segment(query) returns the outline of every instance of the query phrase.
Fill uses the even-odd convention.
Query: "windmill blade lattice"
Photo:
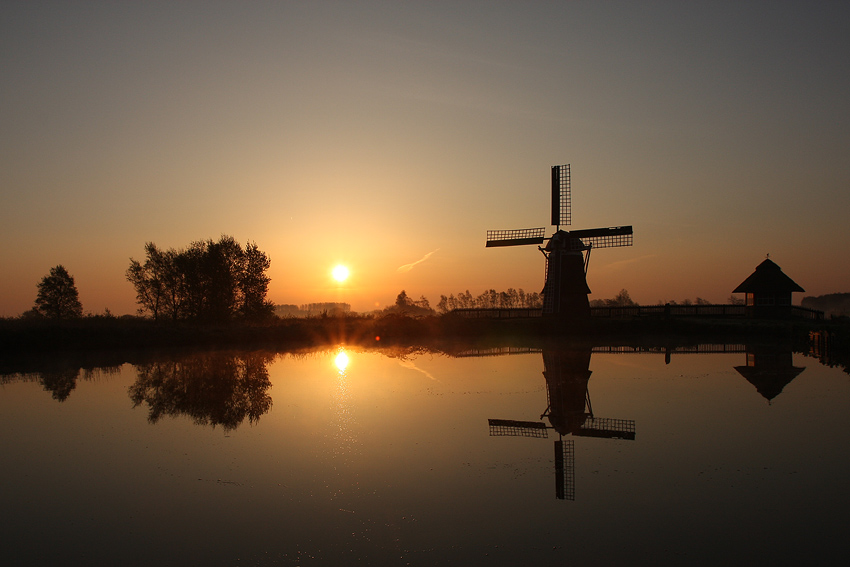
[[[541,228],[499,230],[487,230],[487,238],[486,247],[507,246],[513,246],[533,244],[543,244],[545,237],[545,227],[539,227]]]
[[[570,231],[570,250],[577,251],[599,248],[605,248],[629,246],[633,245],[633,231],[631,226],[623,226],[621,227],[613,227]]]
[[[552,199],[551,220],[551,224],[557,227],[571,224],[571,199],[570,176],[570,165],[566,164],[552,167],[552,178],[551,193]]]
[[[512,420],[488,419],[490,436],[512,436],[525,437],[548,438],[548,430],[545,424],[541,422],[521,421]]]

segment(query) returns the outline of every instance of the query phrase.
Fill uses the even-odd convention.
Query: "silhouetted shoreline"
[[[539,318],[521,320],[469,319],[448,315],[417,318],[400,315],[373,317],[355,315],[296,319],[272,319],[264,323],[196,324],[183,323],[165,324],[141,318],[91,317],[64,321],[9,319],[0,320],[0,354],[4,362],[51,355],[72,355],[77,358],[96,352],[121,362],[129,361],[127,353],[134,352],[232,348],[286,352],[345,344],[365,348],[424,347],[445,351],[457,349],[464,345],[536,345],[549,342],[617,346],[647,346],[742,342],[769,342],[779,338],[799,342],[808,340],[811,333],[819,331],[830,333],[840,350],[847,350],[850,323],[844,320],[816,321],[774,321],[743,319],[622,319],[585,321],[580,325]]]

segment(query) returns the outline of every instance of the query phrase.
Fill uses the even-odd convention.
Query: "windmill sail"
[[[620,227],[615,227],[575,230],[569,231],[570,243],[570,248],[575,251],[578,250],[585,250],[591,248],[604,248],[630,246],[633,244],[633,231],[631,226],[622,226]]]
[[[571,224],[571,200],[570,177],[570,165],[566,164],[552,167],[552,175],[551,194],[552,198],[551,219],[551,224],[558,227]]]
[[[574,434],[579,436],[615,439],[635,440],[635,424],[634,420],[629,420],[609,418],[603,418],[587,417],[581,427]]]
[[[525,437],[548,438],[547,426],[541,422],[519,421],[511,420],[489,419],[490,436],[514,436]]]
[[[559,440],[555,442],[555,469],[556,491],[556,499],[575,501],[575,462],[574,441],[570,440]]]
[[[540,228],[501,230],[487,230],[487,238],[486,247],[509,246],[540,244],[544,242],[545,232],[545,227]]]

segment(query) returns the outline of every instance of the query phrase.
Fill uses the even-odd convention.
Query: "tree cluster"
[[[498,292],[493,289],[485,291],[477,297],[473,297],[469,290],[460,293],[456,296],[453,294],[447,297],[443,294],[437,305],[437,310],[442,313],[458,309],[478,308],[482,309],[493,308],[541,308],[543,302],[541,293],[527,293],[522,289],[510,288],[506,291]]]
[[[807,296],[802,299],[801,306],[806,308],[823,311],[827,317],[846,317],[850,316],[850,293],[834,293],[818,296]]]
[[[134,286],[141,313],[148,311],[155,320],[164,317],[174,320],[225,321],[240,317],[253,320],[273,314],[273,304],[265,299],[270,279],[265,272],[270,266],[270,259],[253,243],[248,243],[244,249],[232,236],[222,236],[218,242],[211,240],[194,242],[187,248],[162,250],[150,242],[145,245],[145,263],[132,259],[125,276]]]
[[[612,299],[596,299],[590,301],[590,307],[631,307],[638,306],[638,303],[632,300],[627,290],[623,289]]]
[[[431,307],[428,299],[423,294],[419,300],[414,300],[408,296],[404,289],[398,295],[395,301],[394,305],[388,307],[384,309],[384,313],[397,313],[409,316],[427,316],[434,315],[434,311]]]
[[[676,300],[659,300],[656,305],[680,305],[684,306],[699,305],[712,305],[712,302],[701,297],[697,297],[693,300],[686,298],[680,301]],[[730,295],[727,302],[732,305],[743,305],[745,300]]]
[[[82,309],[74,279],[62,264],[51,268],[48,275],[44,277],[37,285],[38,293],[35,302],[34,311],[43,316],[55,319],[63,319],[78,318],[82,316]]]

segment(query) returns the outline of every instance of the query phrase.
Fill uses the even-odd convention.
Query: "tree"
[[[403,309],[412,305],[413,305],[413,301],[410,299],[405,290],[402,290],[398,295],[395,301],[395,306],[399,308]]]
[[[274,311],[274,304],[265,299],[270,279],[264,272],[270,267],[270,260],[267,255],[258,249],[256,243],[248,243],[244,252],[242,269],[239,280],[239,285],[241,293],[241,304],[240,311],[246,318],[262,318],[270,316]]]
[[[637,306],[638,304],[632,300],[627,290],[623,289],[612,299],[605,300],[607,306],[614,307],[622,307]]]
[[[162,315],[169,315],[173,320],[184,319],[212,321],[225,321],[237,316],[252,319],[273,315],[273,304],[265,299],[270,279],[265,273],[271,261],[254,243],[248,243],[244,250],[234,238],[224,235],[217,241],[194,241],[187,249],[160,251],[153,242],[145,245],[146,258],[144,263],[131,259],[126,276],[136,290],[140,311],[148,310],[155,319]]]
[[[172,281],[174,277],[174,251],[164,252],[158,249],[154,243],[150,242],[145,244],[145,250],[147,257],[144,264],[132,259],[126,274],[127,279],[133,284],[137,294],[137,302],[145,309],[149,310],[156,321],[163,309],[168,309],[172,314],[173,318],[177,319],[177,299],[175,286]]]
[[[79,300],[77,289],[73,278],[62,265],[57,265],[37,284],[38,294],[35,303],[35,308],[40,314],[53,319],[63,319],[78,318],[82,316],[82,306]]]

